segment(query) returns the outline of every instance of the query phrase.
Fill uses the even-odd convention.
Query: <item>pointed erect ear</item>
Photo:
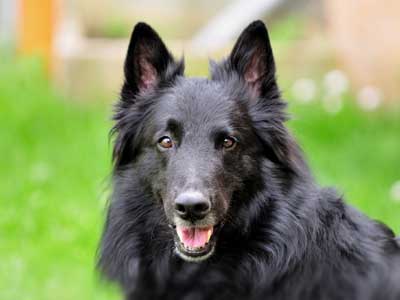
[[[126,57],[124,69],[125,77],[125,84],[124,89],[129,89],[129,92],[136,94],[153,88],[157,85],[164,74],[169,64],[174,61],[172,56],[157,33],[148,25],[144,23],[138,23],[135,27],[132,34]]]
[[[240,35],[229,57],[230,63],[232,67],[249,85],[254,93],[259,96],[264,94],[271,84],[276,84],[275,77],[275,64],[269,38],[268,32],[263,22],[261,21],[255,21],[248,26]]]

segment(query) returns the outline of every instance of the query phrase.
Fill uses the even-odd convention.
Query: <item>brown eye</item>
[[[233,136],[230,136],[226,137],[223,141],[223,146],[225,149],[229,149],[230,150],[234,148],[237,142],[236,138],[232,137]]]
[[[161,137],[158,141],[158,145],[163,148],[166,149],[171,148],[173,145],[172,139],[171,138],[167,136],[165,136]]]

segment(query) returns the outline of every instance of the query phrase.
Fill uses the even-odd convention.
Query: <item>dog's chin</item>
[[[216,243],[216,239],[218,226],[189,226],[191,227],[174,226],[175,251],[178,256],[184,260],[190,262],[200,262],[206,260],[213,255],[215,249]]]

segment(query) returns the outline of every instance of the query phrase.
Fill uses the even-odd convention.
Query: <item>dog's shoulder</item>
[[[323,241],[329,248],[329,252],[337,256],[338,261],[343,261],[343,257],[351,258],[355,256],[366,263],[376,261],[382,261],[386,259],[385,256],[397,252],[400,256],[399,239],[395,238],[394,232],[384,223],[371,219],[356,208],[347,203],[340,194],[331,188],[325,188],[320,190],[318,200],[315,204],[319,223],[317,226],[317,239],[319,242]]]
[[[383,237],[387,237],[392,239],[395,237],[393,231],[385,224],[379,221],[373,220],[351,205],[333,188],[321,188],[318,193],[318,200],[315,205],[320,219],[328,230],[333,225],[341,225],[342,229],[346,229],[354,233],[358,232],[363,233],[369,232],[373,235],[377,235]]]

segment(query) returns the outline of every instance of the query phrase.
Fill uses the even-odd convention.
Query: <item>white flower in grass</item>
[[[380,105],[382,101],[382,94],[380,90],[376,87],[372,86],[365,86],[360,90],[358,94],[357,101],[361,108],[367,111],[371,111],[377,109]]]
[[[343,106],[343,102],[341,97],[339,96],[341,95],[326,95],[323,99],[323,107],[327,113],[334,115],[335,114],[339,113]]]
[[[47,163],[43,162],[36,162],[31,168],[30,177],[32,181],[39,183],[43,183],[47,181],[50,178],[51,174],[51,169],[49,165]]]
[[[313,79],[307,78],[300,78],[295,81],[292,87],[292,93],[295,99],[302,103],[308,103],[314,100],[316,96],[317,91],[317,87],[315,82]]]
[[[392,186],[390,190],[390,195],[392,200],[396,202],[400,203],[400,180],[397,180]]]
[[[335,96],[340,95],[347,91],[349,86],[349,82],[345,73],[339,70],[332,70],[325,75],[323,80],[323,84],[327,95],[331,96]]]

